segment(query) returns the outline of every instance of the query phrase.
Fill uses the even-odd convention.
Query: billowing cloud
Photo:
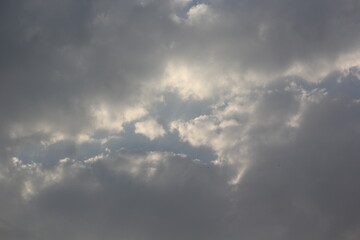
[[[164,136],[165,132],[166,133],[163,127],[153,119],[149,119],[144,121],[138,122],[135,125],[135,133],[143,134],[151,140],[153,140],[156,138]]]
[[[355,0],[324,0],[306,1],[284,0],[252,1],[213,0],[195,1],[188,0],[90,1],[49,1],[30,0],[0,2],[0,113],[0,239],[60,239],[81,240],[114,239],[155,240],[170,239],[246,239],[251,240],[268,239],[335,239],[355,240],[359,238],[360,214],[357,209],[360,193],[355,184],[360,181],[358,172],[360,153],[357,146],[360,140],[360,2]]]

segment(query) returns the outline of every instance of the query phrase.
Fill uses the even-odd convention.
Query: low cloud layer
[[[360,193],[355,184],[359,181],[360,101],[360,5],[358,1],[295,1],[291,0],[251,1],[212,0],[196,2],[189,0],[97,1],[32,1],[0,2],[0,80],[0,109],[2,116],[0,120],[0,238],[12,240],[65,239],[75,240],[122,239],[146,240],[179,239],[238,239],[257,240],[299,239],[354,240],[360,237],[360,214],[357,209]]]

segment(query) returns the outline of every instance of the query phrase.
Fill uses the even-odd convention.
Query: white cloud
[[[214,11],[207,5],[203,3],[201,3],[191,7],[188,11],[187,14],[188,17],[187,22],[192,25],[197,25],[197,24],[201,25],[214,23],[215,20],[216,22],[216,15]]]
[[[95,128],[100,129],[113,130],[111,131],[119,132],[123,130],[123,125],[124,123],[133,121],[145,116],[147,112],[144,108],[140,107],[136,108],[129,108],[122,111],[121,107],[118,111],[115,110],[117,106],[108,106],[103,104],[93,109],[93,114],[95,118]]]
[[[164,136],[166,132],[162,126],[154,120],[153,119],[149,119],[144,121],[138,122],[135,123],[135,133],[140,134],[142,134],[149,138],[151,140],[153,140],[159,137],[160,137]]]

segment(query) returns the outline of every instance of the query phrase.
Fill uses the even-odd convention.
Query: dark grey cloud
[[[353,240],[359,238],[360,214],[357,206],[360,196],[357,186],[360,132],[360,82],[359,63],[360,3],[355,0],[326,0],[305,1],[285,0],[253,1],[211,0],[198,2],[185,0],[101,1],[54,1],[31,0],[27,1],[1,1],[0,9],[0,239],[61,239],[130,239],[139,240],[158,239],[244,239],[251,240],[268,239],[338,239]],[[135,126],[150,120],[162,131],[151,139],[145,123],[138,133]]]
[[[55,168],[64,170],[61,180],[44,187],[39,193],[26,202],[20,201],[18,193],[13,192],[12,196],[21,203],[13,202],[14,209],[24,208],[20,216],[25,220],[20,226],[18,220],[7,219],[7,225],[3,224],[2,237],[7,232],[25,232],[25,239],[45,239],[49,237],[56,239],[61,239],[65,237],[69,239],[97,239],[105,237],[111,239],[125,238],[146,239],[165,239],[170,237],[176,239],[216,238],[217,220],[227,208],[227,190],[228,186],[224,178],[219,177],[224,174],[208,165],[193,162],[189,159],[179,156],[174,156],[159,153],[159,161],[152,159],[154,154],[122,150],[95,162],[82,167],[72,163],[63,163]],[[156,174],[148,177],[144,176],[148,168],[156,165]],[[32,176],[29,170],[28,180],[36,184],[36,174]],[[13,184],[10,189],[21,192],[21,187]],[[137,166],[133,165],[134,158],[140,158]],[[14,181],[17,175],[25,175],[17,171],[14,175]],[[135,166],[138,172],[133,172]],[[53,174],[57,170],[52,168]],[[14,216],[13,211],[9,216]]]
[[[244,234],[248,233],[249,239],[258,232],[269,233],[270,239],[306,239],[314,237],[318,239],[337,239],[342,238],[347,239],[351,232],[358,228],[359,222],[356,204],[360,196],[354,183],[358,181],[356,171],[359,166],[358,160],[359,152],[356,144],[359,140],[358,122],[359,116],[359,107],[343,100],[333,101],[328,99],[309,108],[299,130],[294,138],[286,144],[274,147],[267,144],[255,144],[253,151],[252,165],[243,178],[239,188],[238,204],[252,207],[236,215],[236,219],[243,219],[244,214],[250,217],[249,222],[263,222],[265,229],[258,229],[259,225],[255,224],[248,229],[244,226]],[[242,196],[250,191],[250,195],[243,200]],[[234,229],[241,226],[234,223]]]
[[[193,58],[201,60],[204,56],[211,56],[215,58],[227,59],[226,64],[238,64],[240,69],[271,72],[282,71],[295,63],[311,64],[320,60],[331,63],[344,53],[358,49],[359,29],[359,20],[358,16],[360,9],[358,1],[321,1],[323,0],[301,2],[285,0],[263,1],[225,1],[205,1],[219,13],[219,22],[206,31],[200,28],[184,28],[185,37],[178,40],[180,48],[184,50],[185,54],[190,54]]]
[[[76,3],[69,1],[19,1],[15,3],[4,2],[2,7],[1,70],[1,107],[5,113],[2,119],[3,125],[9,125],[15,123],[28,125],[30,128],[42,122],[63,131],[76,132],[91,124],[89,106],[101,101],[121,103],[119,111],[121,111],[121,105],[126,105],[136,92],[140,91],[140,83],[149,81],[154,78],[161,69],[163,61],[163,56],[166,51],[167,35],[171,34],[172,22],[164,16],[158,3],[143,7],[131,1],[119,3],[112,2],[82,1]]]
[[[357,146],[360,136],[359,128],[360,104],[351,97],[346,98],[346,89],[336,97],[326,94],[308,103],[296,128],[285,124],[287,118],[299,109],[300,102],[295,101],[298,92],[287,90],[291,82],[270,85],[257,103],[258,112],[254,111],[257,121],[251,125],[247,142],[249,163],[239,183],[233,185],[228,183],[236,173],[233,165],[216,165],[193,160],[185,156],[162,152],[137,151],[126,149],[110,152],[106,150],[102,154],[84,161],[62,160],[51,165],[13,161],[13,165],[2,171],[1,192],[2,209],[1,234],[9,239],[58,239],[99,239],[105,237],[109,239],[127,238],[142,239],[275,239],[357,239],[360,221],[357,206],[360,196],[356,183],[359,179],[357,172],[359,151]],[[326,89],[342,88],[356,79],[349,73],[343,81],[328,85]],[[276,134],[283,136],[283,141],[276,141]],[[266,117],[261,114],[270,110],[275,114],[267,113]]]
[[[260,72],[265,69],[271,72],[283,71],[293,63],[297,62],[304,63],[320,60],[332,62],[339,56],[358,47],[359,27],[358,20],[359,4],[355,1],[318,1],[299,3],[295,1],[206,1],[200,3],[212,10],[205,12],[205,19],[216,16],[215,20],[207,27],[208,21],[198,21],[191,25],[186,22],[191,20],[190,10],[198,6],[195,2],[171,3],[164,1],[124,1],[120,3],[112,1],[79,1],[75,3],[70,1],[31,1],[3,2],[1,9],[1,73],[1,107],[6,113],[2,119],[3,125],[8,126],[17,123],[33,128],[41,123],[69,133],[77,132],[92,124],[89,106],[103,101],[115,108],[132,103],[144,92],[143,85],[161,79],[166,65],[169,60],[178,58],[205,64],[212,59],[222,68],[248,69]],[[178,14],[185,22],[175,23],[171,17]],[[181,11],[189,12],[181,15]]]

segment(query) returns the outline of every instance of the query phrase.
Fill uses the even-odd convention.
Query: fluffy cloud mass
[[[206,0],[202,1],[182,0],[165,1],[160,0],[118,1],[21,0],[0,2],[0,112],[0,238],[8,240],[62,239],[77,240],[120,239],[147,240],[178,239],[273,240],[284,239],[354,240],[360,238],[359,182],[360,98],[360,2],[355,0],[266,0]]]

